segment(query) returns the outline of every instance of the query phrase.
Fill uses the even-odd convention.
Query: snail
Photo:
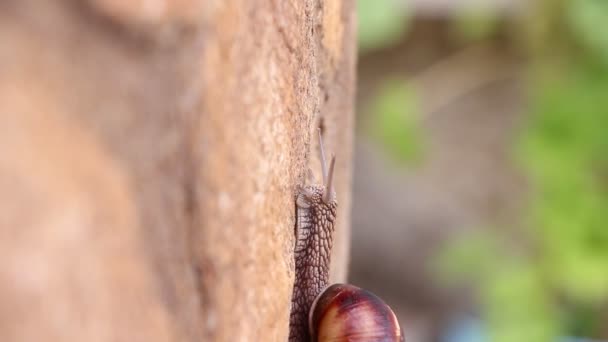
[[[333,284],[320,293],[312,305],[309,317],[309,332],[315,341],[405,341],[397,319],[391,308],[373,293],[349,284]]]
[[[329,268],[333,234],[337,208],[336,194],[333,187],[333,178],[335,159],[333,155],[327,169],[321,133],[319,129],[319,143],[323,181],[323,185],[309,185],[300,189],[296,197],[296,245],[294,250],[295,260],[295,278],[292,299],[289,338],[289,342],[370,341],[404,341],[404,337],[396,316],[387,304],[370,292],[349,284],[334,284],[329,286]]]

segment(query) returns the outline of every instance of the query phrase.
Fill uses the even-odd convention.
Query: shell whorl
[[[321,292],[313,303],[309,318],[310,333],[313,337],[312,341],[333,341],[368,342],[372,341],[393,342],[404,342],[404,336],[396,316],[389,306],[377,296],[368,291],[349,284],[333,284]]]

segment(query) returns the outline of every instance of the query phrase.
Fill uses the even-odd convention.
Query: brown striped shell
[[[313,341],[324,342],[354,342],[363,341],[370,342],[377,341],[404,342],[404,336],[395,315],[388,305],[371,292],[348,284],[333,284],[325,289],[315,300],[310,311],[309,320],[309,329]]]

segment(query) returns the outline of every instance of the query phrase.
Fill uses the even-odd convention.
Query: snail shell
[[[309,329],[313,341],[326,342],[331,342],[347,341],[351,342],[362,341],[399,341],[404,342],[404,337],[396,317],[391,308],[378,297],[369,291],[347,284],[333,284],[320,293],[314,301],[309,314]]]

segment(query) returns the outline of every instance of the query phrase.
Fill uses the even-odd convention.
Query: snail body
[[[296,221],[295,278],[290,319],[289,342],[368,341],[403,341],[403,334],[394,313],[382,300],[370,292],[347,284],[334,284],[328,287],[331,249],[337,206],[336,196],[333,186],[333,175],[335,160],[333,156],[327,169],[321,135],[319,131],[319,141],[324,184],[302,187],[296,198],[297,216]]]

